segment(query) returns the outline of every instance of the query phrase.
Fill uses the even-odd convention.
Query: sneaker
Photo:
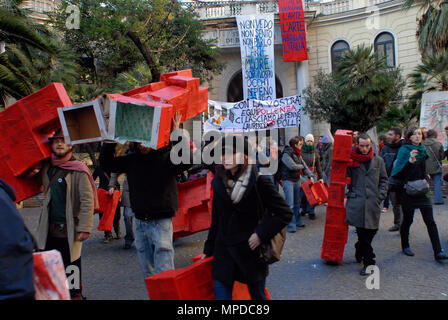
[[[303,228],[306,226],[303,224],[299,225],[296,226],[299,228]]]
[[[309,214],[309,219],[311,220],[315,220],[316,218],[315,214]]]
[[[408,248],[404,248],[403,251],[404,254],[408,256],[412,256],[416,255],[411,250],[408,246]]]
[[[121,233],[122,232],[118,232],[115,237],[114,239],[121,239],[122,238]]]
[[[113,237],[105,237],[103,243],[106,244],[110,243],[110,242],[112,238]]]
[[[126,250],[131,248],[131,244],[127,243],[125,243],[124,248]]]
[[[365,266],[361,269],[360,274],[362,276],[366,276],[370,274],[366,272],[367,266]]]
[[[290,233],[295,233],[296,231],[296,227],[294,227],[296,226],[292,227],[288,225],[286,228],[286,231]]]
[[[444,205],[444,202],[436,202],[433,204],[438,205]]]
[[[448,259],[448,254],[447,256],[444,252],[440,252],[436,255],[435,256],[435,260],[440,261],[440,260],[444,260]]]
[[[398,226],[394,226],[390,228],[387,230],[391,232],[399,231],[400,228]]]

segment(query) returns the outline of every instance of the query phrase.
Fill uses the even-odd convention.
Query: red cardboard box
[[[101,231],[112,231],[113,222],[118,203],[120,199],[121,192],[116,189],[111,197],[108,191],[101,189],[97,189],[99,205],[101,207],[95,211],[103,214],[101,219],[99,222],[97,229]]]
[[[326,224],[333,225],[343,225],[345,224],[346,210],[345,208],[329,206],[327,206],[326,215]]]
[[[343,259],[343,255],[345,246],[345,243],[341,242],[332,242],[324,240],[321,251],[321,259],[328,261],[336,262],[341,263]]]
[[[341,208],[344,208],[345,186],[345,184],[343,184],[331,183],[328,190],[328,205]]]
[[[326,224],[325,226],[325,230],[324,237],[325,241],[334,242],[340,242],[345,244],[347,242],[348,236],[348,225],[336,225]]]
[[[352,148],[353,140],[353,132],[348,130],[337,130],[334,138],[333,159],[335,161],[341,161],[346,162],[350,161],[350,157]]]

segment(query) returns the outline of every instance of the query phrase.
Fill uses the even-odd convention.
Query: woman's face
[[[228,152],[224,152],[222,155],[222,163],[225,169],[226,170],[230,170],[235,168],[240,164],[244,164],[244,154],[240,152],[234,153]]]
[[[421,143],[422,141],[422,133],[421,129],[416,129],[413,134],[410,138],[410,139],[412,143],[417,145]]]
[[[308,140],[307,142],[306,140],[306,145],[309,146],[313,146],[314,144],[314,142],[310,140]]]
[[[301,149],[304,143],[303,139],[302,141],[301,139],[295,146],[296,148]]]

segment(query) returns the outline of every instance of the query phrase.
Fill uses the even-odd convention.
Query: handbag
[[[407,195],[412,196],[422,196],[426,194],[429,191],[430,187],[426,179],[418,179],[420,180],[409,181],[405,183],[404,188]]]
[[[259,249],[260,254],[259,258],[267,264],[271,264],[276,262],[281,259],[281,255],[284,245],[286,238],[286,227],[285,227],[266,243],[260,244]],[[256,185],[255,183],[255,188],[258,199],[259,204],[262,209],[263,214],[259,222],[260,224],[271,218],[272,214],[264,206]]]

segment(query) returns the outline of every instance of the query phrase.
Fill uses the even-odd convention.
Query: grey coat
[[[426,171],[428,175],[437,174],[442,173],[442,169],[441,165],[445,155],[444,154],[443,145],[438,141],[434,138],[429,138],[425,140],[424,139],[423,143],[428,151],[429,157],[426,161],[425,166],[426,164]]]
[[[332,143],[327,143],[329,144],[324,144],[322,148],[323,153],[322,158],[321,164],[322,166],[322,170],[326,175],[327,177],[330,176],[332,163],[333,147]]]
[[[386,198],[388,190],[388,178],[384,161],[379,156],[374,156],[370,162],[370,166],[368,172],[363,162],[358,168],[349,167],[347,171],[347,176],[351,178],[351,183],[348,187],[348,192],[346,208],[346,218],[345,222],[350,225],[361,228],[370,229],[378,229],[381,211],[380,203]]]

